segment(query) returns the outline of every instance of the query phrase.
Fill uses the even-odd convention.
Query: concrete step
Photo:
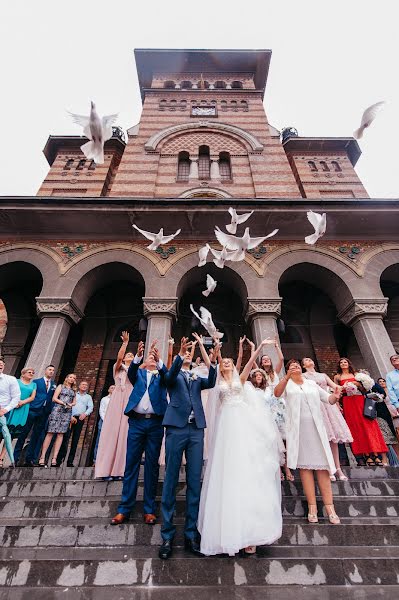
[[[61,544],[65,547],[98,547],[105,548],[117,546],[127,546],[133,551],[136,546],[154,547],[161,543],[160,523],[150,527],[142,522],[129,522],[120,526],[110,526],[108,519],[99,519],[95,521],[88,519],[69,522],[64,519],[54,519],[50,522],[46,519],[29,524],[21,525],[19,519],[8,525],[0,525],[0,540],[3,548],[50,548]],[[373,546],[377,547],[399,546],[399,520],[385,522],[361,518],[354,520],[349,519],[338,526],[332,526],[326,521],[320,521],[318,525],[309,524],[303,519],[284,520],[282,537],[274,545],[285,546],[313,546],[317,548],[324,546]],[[177,531],[175,542],[179,545],[183,545],[183,520],[177,520]]]
[[[304,585],[310,586],[337,585],[343,586],[370,585],[397,585],[399,578],[399,561],[396,556],[378,558],[365,556],[353,557],[277,558],[257,556],[247,559],[223,557],[200,558],[189,555],[180,556],[179,553],[166,562],[156,558],[134,558],[130,555],[123,559],[104,560],[100,549],[98,555],[96,559],[62,559],[53,558],[43,559],[3,560],[0,572],[0,586],[58,587],[67,588],[74,586],[104,587],[116,585],[121,586],[225,586]]]
[[[11,518],[35,519],[40,518],[63,518],[67,519],[84,518],[112,517],[116,514],[120,497],[95,497],[80,499],[65,497],[61,499],[55,499],[46,497],[41,499],[35,498],[4,499],[0,501],[0,524]],[[382,517],[388,517],[392,518],[399,517],[399,498],[390,496],[382,496],[369,498],[360,496],[339,496],[334,499],[334,504],[338,515],[344,517],[355,517],[362,516],[375,518]],[[300,517],[307,514],[307,504],[304,497],[291,498],[283,496],[283,517],[288,516]],[[176,503],[176,514],[179,518],[185,515],[185,498],[179,498]],[[141,518],[143,514],[143,501],[137,500],[132,514],[136,518]],[[322,504],[318,500],[320,516],[322,513]]]

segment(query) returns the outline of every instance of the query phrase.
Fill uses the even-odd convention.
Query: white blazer
[[[336,469],[322,415],[321,410],[320,401],[328,403],[329,394],[313,381],[305,379],[302,385],[296,384],[290,379],[287,384],[285,391],[283,395],[286,403],[286,435],[287,457],[287,464],[290,469],[296,469],[298,460],[299,444],[300,412],[301,402],[307,401],[312,416],[328,461],[329,469],[332,474],[336,471]]]

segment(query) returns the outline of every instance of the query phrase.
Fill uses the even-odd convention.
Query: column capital
[[[246,315],[247,319],[252,320],[260,316],[271,316],[275,318],[279,317],[281,314],[281,298],[257,299],[248,298],[248,305]]]
[[[350,326],[356,321],[363,318],[376,318],[381,319],[386,316],[388,303],[388,298],[380,298],[378,299],[358,299],[354,300],[343,309],[338,315],[338,317],[345,325]]]
[[[37,297],[36,300],[36,310],[40,318],[47,317],[64,317],[72,324],[76,324],[83,318],[84,314],[76,305],[71,298],[59,298]]]
[[[156,314],[161,315],[169,315],[176,318],[177,310],[177,298],[169,298],[163,299],[147,297],[143,297],[144,309],[144,315],[148,316]]]

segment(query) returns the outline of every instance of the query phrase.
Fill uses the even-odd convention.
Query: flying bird
[[[199,260],[198,267],[201,267],[205,265],[206,264],[207,256],[209,252],[210,248],[209,244],[206,244],[204,247],[200,248],[199,253]]]
[[[251,211],[251,212],[238,215],[235,209],[231,207],[228,210],[231,216],[231,223],[228,225],[226,225],[226,230],[231,234],[236,234],[237,228],[238,225],[243,223],[248,220],[248,218],[252,215],[254,211]]]
[[[368,107],[364,112],[362,116],[361,123],[360,127],[353,133],[354,138],[358,139],[362,138],[365,129],[369,127],[376,117],[379,111],[385,103],[385,101],[380,101]]]
[[[246,250],[255,248],[265,240],[277,234],[277,233],[280,230],[276,229],[266,236],[262,237],[257,237],[251,238],[249,232],[249,228],[246,226],[244,234],[241,238],[236,236],[225,234],[216,225],[215,230],[215,235],[221,245],[227,247],[228,249],[237,251],[236,256],[233,260],[239,261],[244,259]]]
[[[141,229],[134,224],[133,223],[133,227],[138,231],[145,237],[152,242],[152,243],[146,247],[151,250],[155,250],[161,245],[167,244],[175,238],[181,231],[179,228],[173,235],[164,236],[163,229],[162,227],[158,233],[152,233]]]
[[[315,233],[305,237],[305,242],[310,245],[312,245],[316,243],[318,239],[324,235],[326,231],[326,213],[321,214],[313,212],[311,210],[307,212],[307,217],[312,226],[314,227]]]
[[[207,279],[206,283],[207,287],[202,293],[205,297],[208,297],[215,289],[217,285],[217,284],[216,280],[213,279],[211,275],[207,274]]]
[[[226,261],[234,261],[241,260],[236,251],[230,251],[225,247],[220,251],[214,249],[210,246],[210,250],[214,257],[213,261],[215,265],[219,268],[223,268]],[[238,259],[237,258],[238,255]]]
[[[212,338],[216,338],[220,340],[225,334],[219,332],[213,322],[212,316],[210,312],[205,308],[201,306],[199,310],[200,310],[201,316],[195,311],[192,304],[190,304],[190,309],[195,316],[196,316],[208,333]]]
[[[90,141],[82,145],[81,149],[87,159],[92,159],[97,164],[104,164],[104,143],[112,137],[112,126],[116,120],[119,114],[113,114],[100,118],[96,110],[95,103],[91,101],[90,116],[84,116],[68,112],[72,117],[75,123],[83,127],[83,133]]]

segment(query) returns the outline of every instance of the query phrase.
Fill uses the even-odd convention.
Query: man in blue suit
[[[165,377],[167,370],[160,358],[154,341],[144,364],[143,362],[144,344],[141,340],[138,346],[138,351],[128,370],[128,378],[134,386],[124,413],[129,417],[129,424],[126,459],[122,496],[117,513],[111,521],[111,525],[118,525],[128,520],[136,499],[139,473],[142,456],[145,451],[144,482],[144,522],[151,525],[156,522],[156,507],[155,500],[157,488],[159,471],[159,457],[164,432],[162,421],[167,406]]]
[[[29,406],[29,411],[27,421],[20,434],[14,450],[14,454],[15,464],[17,464],[26,439],[32,429],[31,437],[27,448],[24,466],[34,466],[37,460],[45,433],[46,423],[52,408],[52,398],[56,388],[56,384],[53,378],[55,373],[55,367],[52,365],[48,365],[45,370],[44,377],[33,380],[37,386],[36,396]]]
[[[170,398],[170,402],[166,411],[163,423],[166,428],[166,467],[161,506],[162,517],[163,521],[161,531],[163,543],[159,551],[159,558],[168,559],[172,553],[172,546],[176,528],[173,522],[176,500],[176,490],[182,458],[184,451],[186,459],[186,477],[187,489],[186,493],[185,548],[195,554],[200,555],[199,535],[197,528],[197,524],[200,496],[203,459],[204,431],[206,425],[204,412],[201,397],[201,391],[214,387],[216,380],[216,368],[210,364],[208,378],[199,377],[191,372],[191,354],[189,350],[192,344],[187,338],[182,338],[180,350],[165,378]]]

